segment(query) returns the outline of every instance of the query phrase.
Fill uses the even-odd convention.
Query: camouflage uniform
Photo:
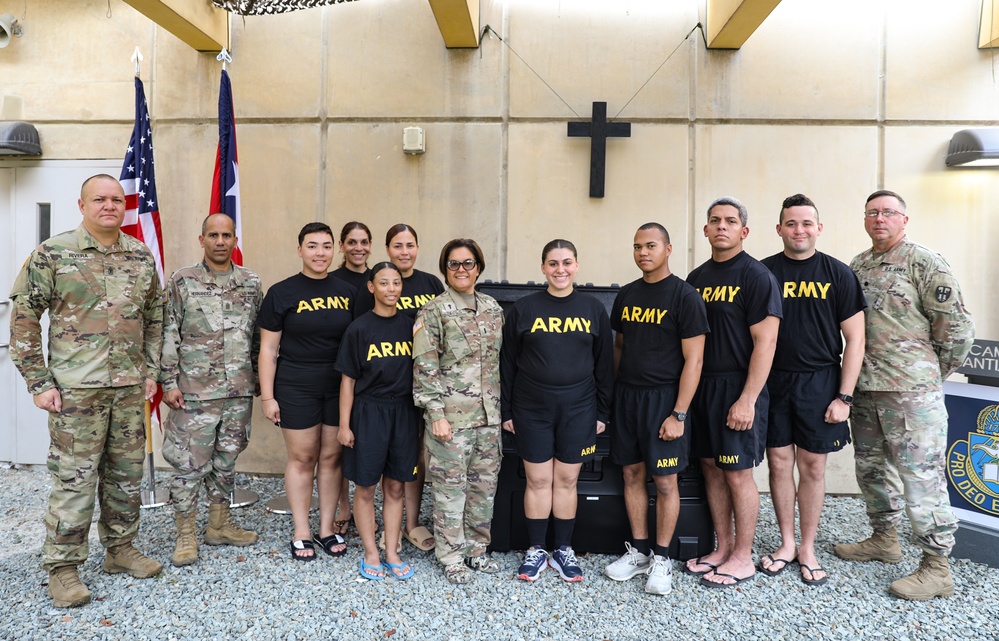
[[[187,513],[195,510],[200,487],[204,483],[210,504],[228,504],[234,485],[236,457],[247,447],[259,348],[259,330],[256,326],[256,319],[263,297],[261,282],[252,271],[233,264],[230,274],[216,274],[203,262],[174,272],[168,284],[160,381],[166,391],[181,389],[186,407],[171,411],[164,430],[163,457],[177,470],[171,482],[171,496],[176,513]]]
[[[433,490],[436,554],[443,566],[460,563],[462,558],[483,555],[491,540],[490,527],[501,459],[499,354],[502,342],[503,312],[494,299],[478,292],[474,293],[475,309],[468,308],[461,295],[450,288],[420,310],[414,330],[414,400],[416,405],[426,409],[427,426],[425,440],[428,459],[427,467]],[[432,435],[432,422],[446,417],[452,428],[452,440],[445,443]]]
[[[852,420],[857,476],[874,530],[883,532],[897,526],[905,506],[917,544],[924,552],[938,556],[949,556],[958,524],[949,502],[945,478],[945,457],[947,441],[947,415],[942,392],[942,381],[961,365],[973,342],[974,324],[950,267],[941,256],[903,237],[895,246],[880,254],[868,249],[850,262],[860,281],[869,304],[866,314],[866,351],[858,383]]]
[[[46,570],[83,563],[88,554],[88,539],[96,491],[100,487],[101,512],[98,528],[102,545],[112,547],[131,542],[138,533],[141,474],[144,454],[143,398],[145,378],[156,378],[160,359],[163,301],[154,259],[144,244],[122,233],[111,247],[104,250],[82,224],[77,229],[49,238],[30,255],[12,288],[11,357],[33,395],[58,387],[62,398],[62,412],[49,414],[50,446],[47,460],[52,480],[42,564]],[[49,310],[49,363],[45,363],[39,319]]]

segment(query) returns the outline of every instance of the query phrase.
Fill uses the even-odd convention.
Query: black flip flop
[[[314,561],[316,557],[315,548],[312,540],[297,540],[290,543],[291,556],[294,560],[302,562],[309,562]],[[310,556],[300,556],[295,552],[300,552],[306,550],[312,550],[313,554]]]
[[[733,583],[718,583],[710,581],[706,577],[701,577],[700,584],[705,587],[718,589],[727,588],[731,588],[755,578],[755,572],[748,576],[741,578],[725,573],[720,573],[716,571],[713,573],[717,576],[728,578],[733,580]]]
[[[326,553],[332,557],[338,557],[344,555],[346,552],[346,547],[339,551],[333,551],[333,548],[338,545],[346,545],[346,542],[342,536],[336,532],[328,536],[314,538],[314,540]]]
[[[716,565],[702,561],[703,557],[697,557],[695,564],[707,566],[710,569],[703,571],[695,571],[690,569],[685,561],[681,567],[684,572],[690,575],[701,577],[713,571],[718,567]]]
[[[776,577],[782,573],[792,564],[797,562],[797,559],[787,560],[780,558],[776,558],[772,555],[768,554],[758,563],[757,568],[763,573],[771,577]],[[764,567],[762,563],[763,559],[769,559],[771,565],[768,567]],[[775,570],[773,568],[776,563],[784,563],[779,569]]]
[[[814,568],[799,563],[800,569],[804,570],[808,570],[813,579],[806,579],[803,573],[800,574],[801,581],[807,585],[815,587],[825,584],[828,580],[828,572],[824,570],[821,566]],[[814,579],[815,573],[820,571],[826,573],[826,576],[819,579]]]

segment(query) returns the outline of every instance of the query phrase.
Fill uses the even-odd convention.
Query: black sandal
[[[297,540],[290,543],[291,556],[294,560],[304,562],[309,562],[316,559],[315,547],[312,540]],[[305,550],[312,550],[312,556],[301,556],[295,553],[304,551]]]
[[[318,537],[313,540],[331,557],[338,557],[344,555],[346,552],[346,542],[342,536],[338,533],[334,533],[325,537]],[[337,551],[333,551],[333,548],[339,545],[345,545],[344,549]]]

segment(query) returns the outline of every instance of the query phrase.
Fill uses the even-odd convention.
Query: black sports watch
[[[684,422],[687,416],[687,412],[680,412],[675,410],[671,412],[671,416],[675,417],[679,422]]]
[[[854,401],[853,396],[841,393],[838,393],[836,398],[840,400],[848,406],[852,406]]]

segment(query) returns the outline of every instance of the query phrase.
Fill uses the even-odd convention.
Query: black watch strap
[[[853,396],[841,393],[837,393],[837,398],[849,406],[852,406],[854,400]]]

